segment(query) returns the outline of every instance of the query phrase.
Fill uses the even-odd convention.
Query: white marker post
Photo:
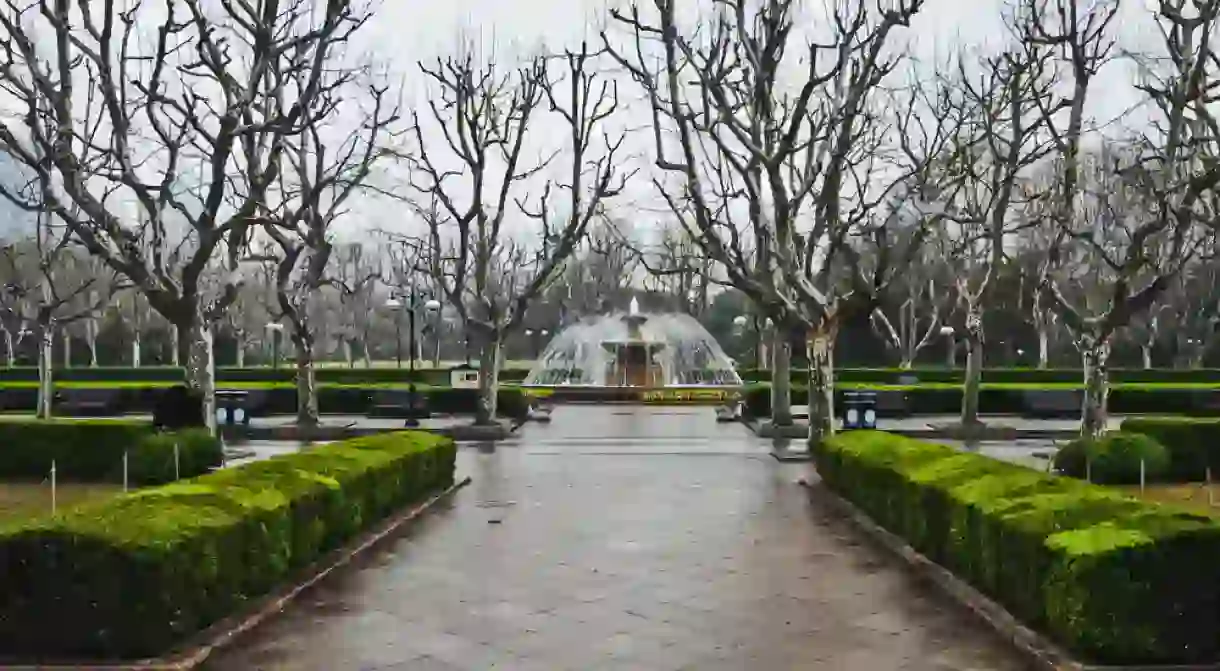
[[[176,442],[174,445],[174,459],[175,481],[180,480],[180,467],[179,444]]]
[[[1207,490],[1209,507],[1215,506],[1213,487],[1212,489],[1212,476],[1210,467],[1207,467],[1205,473],[1205,485]]]
[[[128,452],[125,450],[122,457],[122,478],[123,492],[127,492],[129,488],[129,461]]]
[[[51,500],[52,514],[55,514],[57,510],[57,472],[56,463],[53,459],[51,466],[50,473],[51,495]]]
[[[1140,463],[1140,490],[1141,494],[1145,494],[1146,480],[1146,464],[1145,460],[1141,458]]]

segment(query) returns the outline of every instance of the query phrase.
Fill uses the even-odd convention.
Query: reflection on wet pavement
[[[771,445],[736,425],[717,425],[711,408],[558,407],[551,425],[527,425],[513,442],[463,447],[458,469],[474,482],[389,545],[326,582],[208,664],[207,669],[339,670],[344,669],[637,669],[642,671],[748,669],[938,670],[1024,668],[1008,647],[938,595],[931,593],[834,515],[811,505],[796,479],[809,476],[804,465],[780,464],[767,455]]]

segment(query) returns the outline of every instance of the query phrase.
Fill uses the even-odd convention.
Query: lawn
[[[1220,485],[1213,484],[1211,488],[1215,503],[1211,504],[1209,500],[1208,487],[1205,483],[1186,483],[1184,484],[1158,484],[1148,485],[1142,494],[1138,486],[1127,486],[1119,488],[1127,493],[1145,500],[1174,505],[1188,509],[1192,511],[1220,518]]]
[[[0,484],[0,526],[36,517],[51,514],[51,488],[49,482],[37,483],[32,482],[26,483],[5,482]],[[121,486],[104,484],[59,483],[56,490],[56,505],[58,511],[83,504],[103,500],[121,492]]]

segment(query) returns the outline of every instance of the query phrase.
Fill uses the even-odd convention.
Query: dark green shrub
[[[1210,518],[1132,499],[1117,490],[1052,475],[950,448],[878,432],[856,431],[822,443],[817,469],[826,485],[915,548],[991,596],[1028,625],[1045,632],[1086,661],[1104,664],[1197,664],[1217,661],[1220,625],[1220,525]]]
[[[192,634],[239,609],[392,512],[452,483],[456,449],[452,441],[416,431],[354,439],[133,493],[0,533],[0,649],[9,655],[32,657],[129,659],[163,654]]]
[[[1183,417],[1137,417],[1124,420],[1121,427],[1123,431],[1137,432],[1154,437],[1166,447],[1170,456],[1170,466],[1167,478],[1177,482],[1197,482],[1205,480],[1207,468],[1211,468],[1214,474],[1220,476],[1220,419]]]
[[[1060,448],[1054,458],[1054,466],[1061,474],[1077,478],[1089,478],[1091,482],[1102,484],[1136,484],[1140,483],[1141,463],[1142,461],[1146,480],[1150,482],[1161,480],[1170,470],[1170,456],[1168,450],[1156,439],[1144,434],[1121,431],[1107,433],[1095,440],[1081,438],[1072,441]]]
[[[68,481],[93,482],[121,482],[123,453],[127,453],[130,484],[159,484],[174,480],[173,445],[179,444],[179,470],[182,477],[191,477],[205,473],[221,463],[221,445],[205,431],[194,430],[172,433],[157,433],[150,423],[128,420],[93,419],[89,420],[58,419],[44,420],[0,419],[0,478],[21,479],[41,479],[47,477],[53,461],[59,478]]]

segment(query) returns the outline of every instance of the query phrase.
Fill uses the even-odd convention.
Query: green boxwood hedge
[[[1051,475],[947,447],[877,432],[850,432],[822,444],[817,469],[828,486],[913,547],[994,598],[1018,618],[1044,632],[1088,662],[1108,664],[1169,664],[1212,663],[1220,656],[1220,525],[1210,518],[1131,498],[1117,490]]]
[[[1145,434],[1158,440],[1168,449],[1171,464],[1166,478],[1176,482],[1199,482],[1205,480],[1207,468],[1211,469],[1214,477],[1220,477],[1220,418],[1169,417],[1136,417],[1125,419],[1121,426],[1121,431]]]
[[[318,386],[319,408],[323,414],[364,414],[369,410],[375,392],[389,387],[372,385],[362,386],[327,383]],[[242,388],[262,395],[261,402],[253,415],[280,414],[296,413],[296,386],[291,383],[229,382],[230,388]],[[477,404],[477,390],[444,386],[421,386],[418,391],[426,398],[428,410],[440,414],[474,414]],[[118,397],[117,408],[124,413],[151,413],[159,396],[169,383],[147,382],[121,382],[109,381]],[[36,404],[37,390],[25,382],[0,382],[0,410],[33,412]],[[528,412],[528,401],[519,387],[505,386],[498,389],[498,409],[502,416],[518,418]],[[108,388],[106,381],[70,383],[95,388]],[[225,389],[226,382],[218,385]]]
[[[418,367],[413,372],[408,368],[348,368],[328,366],[317,368],[315,372],[318,383],[345,384],[388,384],[414,382],[446,386],[450,384],[450,373],[448,368],[439,369]],[[184,369],[179,367],[69,367],[54,370],[53,379],[66,382],[158,382],[165,383],[182,382],[185,378]],[[216,367],[216,375],[219,382],[245,382],[290,383],[294,381],[296,372],[292,365],[277,367]],[[0,367],[0,382],[36,382],[38,378],[37,367]],[[529,373],[527,368],[507,368],[501,371],[499,379],[503,382],[520,382]]]
[[[1155,384],[1119,383],[1112,387],[1108,401],[1109,411],[1119,414],[1139,414],[1178,413],[1196,415],[1211,415],[1220,411],[1215,399],[1220,392],[1219,388],[1194,388]],[[960,412],[962,393],[960,387],[949,385],[937,386],[865,385],[861,383],[845,383],[836,388],[836,403],[841,403],[843,392],[859,388],[886,389],[903,392],[906,396],[910,414],[955,414]],[[980,390],[980,411],[985,414],[1019,414],[1026,408],[1026,393],[1054,389],[1035,384],[1023,385],[1012,384],[1001,387],[985,387]],[[768,417],[771,412],[770,383],[749,384],[743,391],[743,412],[748,417]],[[793,384],[791,395],[793,405],[807,405],[807,387]]]
[[[921,383],[962,384],[965,370],[940,367],[907,369],[885,368],[840,368],[835,371],[836,381],[847,383],[900,384],[905,378],[916,378]],[[990,383],[1019,384],[1079,384],[1083,382],[1083,370],[1076,368],[988,368],[983,371],[982,381]],[[1182,384],[1213,383],[1220,382],[1220,369],[1119,369],[1110,369],[1111,380],[1115,382],[1134,383]],[[739,373],[743,380],[749,382],[770,382],[772,371],[759,369],[740,369]],[[791,373],[793,384],[802,384],[808,380],[806,369],[793,369]]]
[[[174,480],[174,446],[178,445],[178,473],[185,478],[205,473],[222,462],[222,445],[206,431],[192,430],[170,433],[157,433],[149,422],[104,419],[72,420],[68,419],[36,420],[5,418],[0,421],[0,478],[17,479],[40,479],[48,477],[52,462],[56,465],[57,477],[66,481],[93,482],[122,482],[122,454],[128,453],[128,482],[133,485],[163,484]]]
[[[163,654],[186,638],[299,574],[300,570],[400,508],[452,483],[456,450],[453,441],[424,433],[404,432],[348,440],[160,487],[145,489],[0,532],[0,648],[6,656],[29,658],[133,659]]]
[[[1156,482],[1164,480],[1170,465],[1170,456],[1167,448],[1154,438],[1144,434],[1125,431],[1110,431],[1095,439],[1078,438],[1059,448],[1054,456],[1053,465],[1058,473],[1071,477],[1088,479],[1092,483],[1115,485],[1134,485],[1143,482]]]

